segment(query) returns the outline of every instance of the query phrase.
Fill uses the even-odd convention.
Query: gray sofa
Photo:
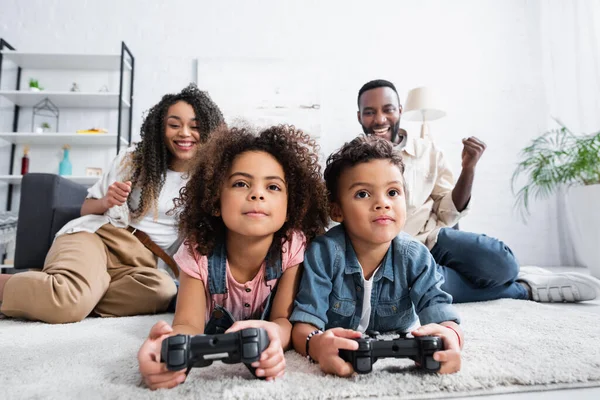
[[[29,269],[34,268],[39,269],[43,267],[45,258],[57,231],[69,221],[80,216],[80,208],[87,194],[87,187],[54,174],[34,173],[28,173],[22,179],[14,264],[14,269]]]

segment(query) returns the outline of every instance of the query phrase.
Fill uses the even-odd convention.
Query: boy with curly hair
[[[354,372],[351,364],[341,359],[338,353],[339,349],[356,350],[359,345],[352,339],[359,338],[366,330],[411,332],[415,336],[436,335],[442,338],[445,350],[434,353],[434,359],[441,363],[440,373],[451,373],[460,370],[460,351],[463,340],[458,315],[451,304],[453,298],[439,288],[444,280],[436,269],[435,261],[424,245],[401,232],[406,219],[406,194],[402,161],[389,142],[377,137],[358,137],[329,156],[324,174],[329,197],[331,218],[340,224],[315,240],[307,250],[304,262],[304,272],[290,321],[294,323],[292,338],[295,349],[310,360],[318,362],[324,372],[346,377]],[[419,320],[423,326],[413,331]]]

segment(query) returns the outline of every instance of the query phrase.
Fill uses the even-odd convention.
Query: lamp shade
[[[432,121],[444,117],[446,113],[443,109],[443,103],[439,96],[432,89],[425,87],[418,87],[409,91],[406,101],[403,113],[403,118],[408,120],[421,121]]]

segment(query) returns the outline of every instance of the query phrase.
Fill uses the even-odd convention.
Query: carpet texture
[[[577,310],[563,310],[559,307],[518,300],[499,300],[491,302],[456,305],[462,317],[466,339],[461,372],[451,375],[424,374],[415,369],[411,361],[389,359],[377,361],[371,374],[345,379],[322,375],[317,365],[312,365],[292,351],[286,353],[287,371],[285,377],[275,382],[265,382],[254,379],[243,365],[227,365],[217,362],[207,368],[193,370],[185,383],[174,389],[152,392],[142,386],[137,366],[136,353],[152,325],[159,319],[171,321],[172,315],[103,319],[90,318],[75,324],[51,325],[5,319],[0,321],[0,397],[5,399],[54,398],[150,398],[255,399],[278,398],[310,399],[317,398],[443,398],[481,394],[504,393],[578,387],[600,386],[600,324],[599,315]]]

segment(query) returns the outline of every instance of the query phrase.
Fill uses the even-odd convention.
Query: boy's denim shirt
[[[406,331],[417,321],[417,315],[422,325],[447,321],[461,322],[452,304],[452,296],[440,289],[444,278],[437,270],[435,260],[426,247],[405,233],[400,233],[392,242],[380,268],[375,274],[371,297],[371,313],[368,329],[383,332],[399,330]],[[356,330],[359,324],[363,305],[363,282],[360,264],[342,223],[314,240],[305,254],[303,276],[290,321],[308,323],[322,330],[340,327]]]

